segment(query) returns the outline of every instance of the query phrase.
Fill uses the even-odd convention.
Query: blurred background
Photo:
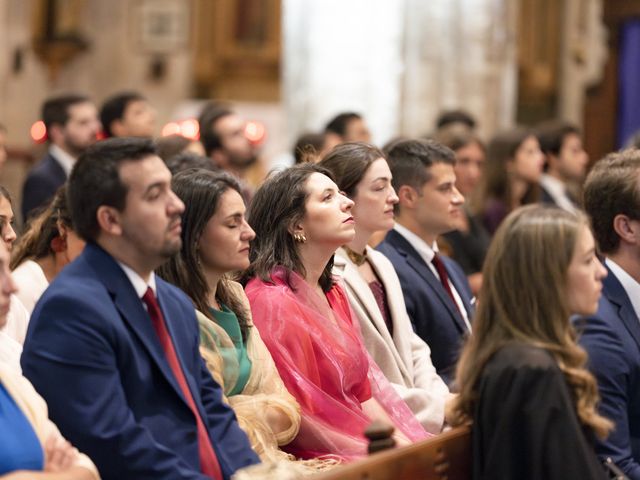
[[[558,118],[578,124],[584,131],[585,147],[592,161],[625,143],[640,123],[640,4],[638,0],[110,0],[0,0],[0,122],[6,126],[9,159],[0,179],[17,196],[26,172],[45,150],[39,118],[42,101],[53,94],[75,92],[88,95],[98,105],[115,92],[134,89],[144,94],[157,112],[157,136],[177,132],[197,136],[193,121],[207,100],[226,100],[249,122],[246,133],[262,147],[259,169],[264,173],[274,165],[290,163],[293,141],[304,131],[321,129],[338,112],[354,111],[363,115],[378,146],[399,135],[414,136],[431,132],[436,116],[444,109],[465,109],[477,119],[480,133],[485,139],[500,129],[519,124],[532,125],[546,119]]]

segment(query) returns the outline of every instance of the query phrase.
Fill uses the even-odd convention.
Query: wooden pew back
[[[365,459],[346,465],[340,466],[329,472],[312,476],[313,480],[470,480],[472,468],[471,463],[471,435],[469,427],[459,427],[418,443],[405,447],[388,450],[374,454]]]

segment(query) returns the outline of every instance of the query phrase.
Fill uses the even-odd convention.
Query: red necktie
[[[457,310],[460,314],[463,319],[464,317],[461,312],[454,296],[449,282],[449,278],[444,264],[437,253],[433,255],[432,263],[436,269],[441,283],[443,287],[452,301]]]
[[[199,414],[180,365],[177,356],[173,343],[167,330],[163,315],[152,289],[149,287],[142,298],[147,307],[152,323],[171,369],[197,421],[197,428],[199,451],[199,456],[201,465],[202,473],[215,480],[222,480],[223,476],[214,450],[211,443],[209,435]]]

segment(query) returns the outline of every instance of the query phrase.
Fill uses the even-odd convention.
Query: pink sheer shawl
[[[296,438],[283,449],[300,458],[313,458],[325,455],[335,455],[346,461],[366,456],[367,440],[362,434],[371,421],[363,411],[361,403],[372,397],[378,401],[401,432],[414,442],[429,436],[406,405],[391,386],[364,348],[357,323],[353,323],[347,296],[337,284],[326,294],[330,306],[313,291],[299,275],[291,272],[288,285],[284,269],[276,268],[272,274],[273,284],[253,278],[245,289],[251,305],[254,323],[271,354],[285,385],[301,406],[302,416],[301,428]]]

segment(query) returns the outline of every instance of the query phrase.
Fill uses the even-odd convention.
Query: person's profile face
[[[90,102],[81,102],[70,106],[68,110],[69,118],[62,130],[64,146],[72,155],[77,156],[91,145],[97,141],[97,135],[101,127],[96,107]]]
[[[469,196],[474,192],[482,177],[485,161],[485,153],[483,148],[476,142],[471,142],[455,151],[456,163],[454,169],[456,176],[456,186],[461,193],[465,196]]]
[[[4,243],[0,242],[0,328],[6,326],[7,316],[10,307],[11,297],[17,290],[16,286],[11,276],[10,268],[9,270],[10,256],[9,251]]]
[[[140,160],[125,162],[121,165],[119,172],[120,179],[127,187],[126,205],[123,211],[118,213],[120,224],[121,236],[129,248],[142,258],[158,259],[163,260],[178,252],[182,246],[181,233],[181,215],[184,210],[184,204],[171,189],[171,174],[160,157],[153,155]]]
[[[207,223],[200,236],[197,249],[200,263],[205,270],[209,270],[219,275],[234,271],[240,271],[246,269],[249,265],[249,253],[250,241],[255,237],[255,233],[245,219],[246,208],[243,198],[236,190],[229,188],[220,196],[216,210]]]
[[[352,210],[352,214],[355,220],[357,230],[363,232],[368,236],[377,231],[387,231],[394,227],[394,206],[398,201],[398,197],[392,185],[392,175],[387,162],[384,158],[380,158],[371,163],[371,164],[356,187],[356,192],[353,198],[355,204]]]
[[[314,172],[306,179],[305,188],[308,194],[305,204],[305,211],[303,219],[300,223],[300,231],[307,239],[308,248],[321,247],[334,250],[343,245],[352,241],[355,235],[355,222],[351,212],[354,202],[344,195],[330,178],[320,172]]]
[[[0,195],[0,235],[2,236],[2,240],[8,251],[11,251],[13,244],[17,237],[14,227],[14,215],[10,201],[4,196]]]
[[[558,165],[559,173],[567,180],[579,181],[584,178],[588,164],[589,158],[583,146],[582,140],[578,134],[574,133],[569,133],[564,137],[558,158]]]
[[[453,165],[440,162],[429,167],[429,178],[418,191],[419,198],[415,211],[415,219],[423,232],[430,236],[437,236],[456,229],[460,221],[464,199],[456,187],[456,177]]]
[[[607,271],[599,260],[596,255],[594,238],[589,228],[585,224],[579,232],[570,264],[567,271],[567,289],[566,296],[571,313],[581,315],[593,315],[598,310],[598,303],[602,289],[602,280],[607,276]]]
[[[343,140],[346,142],[352,142],[359,141],[363,142],[370,143],[371,139],[371,135],[369,130],[363,118],[354,118],[348,122]]]

